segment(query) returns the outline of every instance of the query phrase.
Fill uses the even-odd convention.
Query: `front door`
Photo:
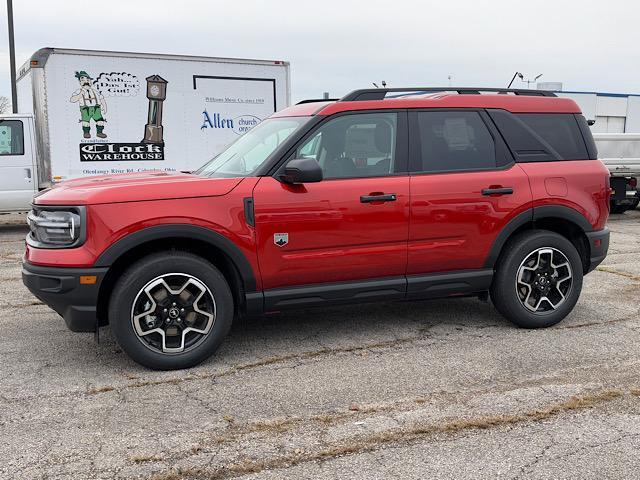
[[[329,118],[303,139],[292,158],[310,157],[318,161],[323,170],[323,181],[292,186],[272,177],[261,177],[254,190],[255,217],[259,264],[264,290],[306,286],[314,289],[320,284],[379,280],[382,290],[387,280],[391,292],[404,296],[409,214],[409,179],[406,173],[406,112],[386,112],[378,113],[352,113]],[[367,288],[360,289],[344,285],[345,295],[368,295]],[[269,309],[268,294],[264,295]]]
[[[33,161],[30,139],[29,124],[20,119],[0,119],[0,209],[5,211],[20,210],[28,210],[35,191],[36,179],[34,178]]]

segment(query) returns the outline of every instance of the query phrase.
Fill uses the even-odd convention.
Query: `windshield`
[[[265,120],[242,136],[194,173],[198,175],[214,177],[226,177],[251,176],[288,137],[308,121],[308,117],[288,117],[284,118],[274,118]]]

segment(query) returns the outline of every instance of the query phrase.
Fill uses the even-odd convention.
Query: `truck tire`
[[[124,272],[115,285],[109,303],[109,317],[112,331],[118,344],[134,361],[149,368],[159,370],[170,370],[187,368],[201,363],[215,352],[227,334],[231,326],[234,313],[233,299],[228,283],[216,267],[201,257],[183,251],[166,251],[153,254],[139,260]]]
[[[574,245],[564,237],[554,232],[543,230],[534,230],[522,233],[510,240],[501,255],[497,265],[490,291],[492,301],[497,310],[506,318],[518,326],[525,328],[542,328],[551,326],[561,321],[572,311],[580,295],[583,278],[583,263]]]

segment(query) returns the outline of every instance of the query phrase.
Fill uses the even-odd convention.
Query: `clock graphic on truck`
[[[166,98],[166,93],[167,81],[158,75],[153,75],[146,78],[147,84],[147,98],[149,99],[148,118],[145,128],[144,137],[141,143],[147,143],[164,144],[163,136],[162,115],[163,103]]]

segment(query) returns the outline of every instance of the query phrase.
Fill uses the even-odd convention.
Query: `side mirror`
[[[322,169],[316,160],[312,158],[303,158],[299,159],[293,159],[286,164],[284,174],[279,177],[284,183],[293,184],[319,182],[323,179]]]

